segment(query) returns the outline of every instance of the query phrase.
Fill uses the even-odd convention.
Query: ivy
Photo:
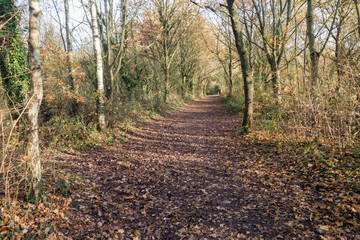
[[[0,38],[1,42],[0,49],[0,72],[3,86],[6,92],[10,106],[21,104],[26,100],[27,94],[30,86],[28,74],[28,67],[25,47],[21,37],[21,33],[19,27],[19,16],[12,17],[18,11],[13,0],[0,0],[0,21],[3,22],[11,19],[3,29],[0,29]]]

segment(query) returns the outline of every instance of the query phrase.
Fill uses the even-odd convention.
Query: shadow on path
[[[238,118],[229,115],[216,96],[210,96],[203,99],[193,101],[174,114],[160,119],[151,121],[130,133],[128,142],[118,146],[82,155],[72,160],[64,160],[64,164],[75,173],[88,181],[89,188],[73,193],[72,215],[71,220],[75,226],[70,234],[75,239],[147,239],[211,239],[276,238],[280,238],[290,230],[286,223],[292,214],[281,201],[284,197],[293,193],[290,187],[280,182],[280,188],[273,188],[271,184],[266,184],[271,167],[267,165],[258,165],[251,147],[246,144],[246,140],[240,141],[232,137],[240,125]]]

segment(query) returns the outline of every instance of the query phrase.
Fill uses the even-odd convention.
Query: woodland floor
[[[326,218],[312,209],[320,207],[325,200],[319,198],[317,193],[321,190],[308,187],[284,168],[280,160],[263,157],[247,137],[239,136],[236,131],[240,125],[239,117],[228,114],[224,106],[215,95],[189,103],[174,114],[147,122],[129,132],[127,141],[115,146],[96,151],[74,155],[67,154],[58,156],[56,160],[61,163],[63,170],[79,178],[84,183],[70,188],[72,202],[70,208],[67,227],[63,227],[63,231],[73,239],[257,239],[331,239],[331,234],[327,237],[326,233],[337,227],[342,231],[332,236],[346,236],[342,239],[360,239],[355,230],[359,227],[358,213],[349,212],[348,221],[342,225],[331,223],[336,211],[332,211],[338,204],[335,199],[325,204]]]

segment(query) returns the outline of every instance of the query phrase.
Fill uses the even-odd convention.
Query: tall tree
[[[258,22],[258,27],[261,37],[262,47],[259,48],[264,52],[271,69],[271,80],[275,97],[280,101],[281,97],[280,69],[280,65],[283,58],[289,35],[289,25],[291,20],[292,10],[292,0],[280,1],[273,0],[269,1],[263,1],[265,0],[258,1],[252,0]]]
[[[30,173],[30,177],[29,181],[30,185],[30,193],[36,200],[39,198],[41,189],[40,185],[41,181],[41,162],[39,145],[38,116],[41,103],[43,96],[43,85],[40,58],[40,23],[41,13],[39,0],[29,0],[29,39],[28,41],[29,45],[28,60],[30,72],[31,88],[31,92],[30,99],[28,104],[27,117],[29,121],[29,131],[27,149],[26,153],[28,166]]]
[[[184,100],[190,93],[192,94],[194,88],[194,84],[193,80],[196,74],[197,69],[199,65],[200,58],[201,52],[200,46],[201,42],[201,36],[202,32],[198,28],[199,24],[205,20],[199,16],[199,12],[192,8],[186,7],[186,11],[182,11],[183,17],[183,21],[181,25],[181,29],[182,35],[179,41],[179,56],[178,63],[179,71],[181,78],[181,83],[180,85],[181,95]]]
[[[212,28],[213,33],[216,38],[216,43],[215,47],[209,45],[207,41],[206,44],[208,48],[213,54],[217,59],[221,66],[224,72],[225,79],[228,83],[228,89],[227,98],[231,98],[233,95],[234,70],[236,66],[236,59],[233,55],[234,41],[233,32],[232,34],[230,19],[227,17],[221,17],[220,22]]]
[[[310,68],[311,73],[311,77],[310,77],[312,89],[316,87],[317,83],[318,65],[320,54],[320,53],[316,51],[315,44],[314,22],[314,15],[313,4],[314,6],[313,0],[307,0],[307,17],[306,15],[307,23],[307,35],[309,43],[309,47],[311,63],[311,70]]]
[[[99,129],[101,130],[105,130],[106,126],[105,119],[105,105],[104,107],[105,101],[104,81],[103,74],[103,67],[102,56],[101,43],[98,23],[97,18],[97,13],[96,0],[90,0],[91,21],[92,23],[93,41],[94,49],[96,57],[96,65],[97,87],[97,101],[98,117],[98,121]]]
[[[70,89],[74,94],[75,92],[75,80],[73,76],[74,71],[73,70],[73,52],[72,35],[72,31],[70,25],[70,15],[69,0],[64,0],[65,16],[65,22],[66,42],[67,61],[69,75]],[[77,113],[78,109],[78,104],[75,99],[72,99],[70,105],[70,114],[74,116]]]
[[[159,71],[163,76],[163,99],[166,103],[169,99],[171,83],[171,74],[174,73],[175,57],[179,49],[179,42],[181,38],[181,26],[183,17],[180,12],[181,6],[184,2],[183,1],[163,0],[153,0],[156,13],[155,18],[149,14],[151,18],[149,20],[157,32],[149,32],[149,36],[153,41],[153,43],[149,49],[149,57],[160,65],[161,71]]]
[[[315,88],[317,85],[318,79],[319,59],[321,55],[325,49],[330,36],[335,24],[339,5],[340,5],[340,0],[337,0],[335,3],[336,6],[333,12],[329,15],[333,17],[331,25],[328,30],[328,33],[326,37],[322,47],[317,51],[316,44],[316,37],[318,36],[314,31],[315,26],[314,21],[314,0],[307,0],[307,13],[306,17],[307,29],[307,36],[309,45],[310,57],[310,77],[311,89],[313,92],[313,96],[314,98]]]
[[[253,102],[254,90],[253,75],[250,63],[249,55],[248,51],[245,46],[241,27],[241,23],[239,18],[235,4],[235,0],[227,0],[227,5],[226,7],[228,11],[231,21],[232,28],[235,39],[235,43],[239,57],[240,57],[244,86],[245,106],[243,115],[242,130],[243,135],[251,132],[252,123],[253,119]]]
[[[106,42],[106,61],[107,69],[109,76],[109,82],[107,89],[107,97],[111,100],[113,99],[114,91],[115,79],[119,76],[123,61],[124,57],[124,52],[126,37],[128,18],[129,0],[121,0],[120,4],[121,12],[121,27],[118,35],[120,35],[119,39],[115,42],[114,36],[118,30],[117,29],[114,22],[114,0],[105,0],[105,14]],[[115,56],[112,55],[115,51]]]
[[[72,56],[73,52],[72,41],[70,23],[70,17],[69,0],[64,0],[65,14],[65,22],[66,40],[66,50],[68,54],[68,61],[69,77],[72,91],[73,89],[74,91],[74,80],[72,74],[73,69],[72,68]]]

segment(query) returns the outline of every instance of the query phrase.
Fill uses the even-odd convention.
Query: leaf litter
[[[74,193],[71,216],[72,234],[74,239],[261,239],[287,238],[296,239],[302,238],[315,239],[359,239],[359,195],[355,193],[349,195],[335,190],[332,185],[318,180],[312,175],[299,174],[296,167],[292,166],[288,160],[299,161],[300,154],[268,148],[265,141],[255,132],[247,136],[239,136],[235,134],[241,123],[239,117],[229,115],[216,96],[210,96],[203,99],[193,101],[174,114],[147,122],[129,132],[128,141],[117,146],[82,154],[72,160],[62,159],[69,170],[87,179],[88,183],[83,191]]]
[[[203,99],[193,101],[173,114],[146,122],[128,132],[128,140],[118,145],[80,154],[62,154],[56,157],[56,161],[62,166],[62,171],[80,180],[69,187],[70,207],[58,228],[64,238],[75,239],[284,239],[360,239],[359,193],[349,188],[344,187],[345,180],[339,176],[338,180],[320,177],[318,165],[302,161],[304,156],[299,147],[285,149],[277,144],[274,138],[268,139],[256,131],[246,137],[235,134],[241,125],[240,117],[229,115],[216,96],[209,96]],[[358,187],[358,183],[352,181],[352,186]]]

